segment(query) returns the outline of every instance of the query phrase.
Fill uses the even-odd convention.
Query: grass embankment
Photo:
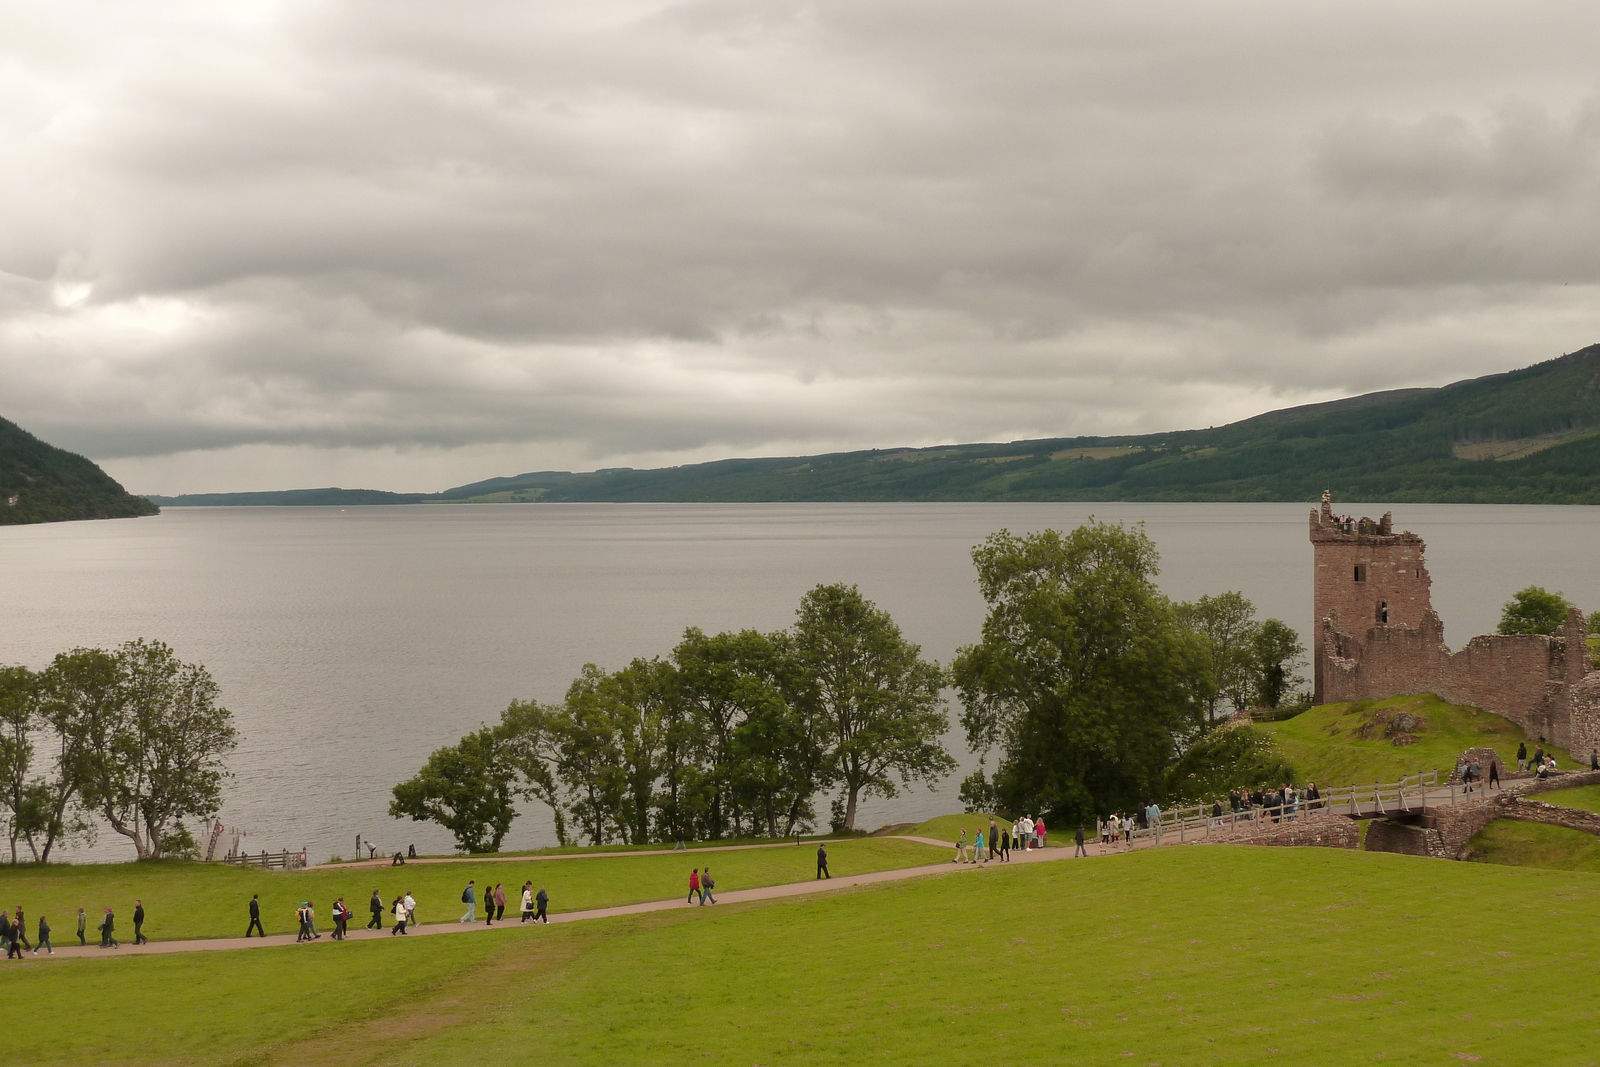
[[[951,844],[949,851],[953,855],[954,844],[963,828],[967,831],[966,843],[972,846],[979,831],[983,832],[988,843],[990,816],[983,814],[961,814],[940,816],[917,825],[897,832],[907,836],[925,837],[930,839],[947,841]],[[1003,820],[995,818],[997,828],[1009,830],[1012,824],[1010,820]]]
[[[1269,1061],[1289,1064],[1600,1062],[1600,960],[1557,934],[1600,923],[1600,880],[1590,876],[1335,850],[1220,847],[1154,850],[1111,858],[989,869],[810,898],[650,915],[472,937],[0,967],[0,995],[20,1025],[4,1028],[0,1049],[29,1064],[385,1063],[442,1065],[762,1063],[1015,1064],[1066,1062],[1212,1066]]]
[[[163,940],[243,936],[248,920],[248,900],[259,892],[263,922],[269,933],[294,933],[294,911],[302,899],[315,902],[319,929],[331,929],[331,902],[340,894],[357,914],[356,927],[367,924],[369,898],[375,886],[386,903],[407,890],[414,894],[423,923],[455,921],[465,910],[459,899],[467,880],[506,886],[509,916],[517,909],[523,880],[548,887],[552,914],[665,899],[686,890],[690,869],[711,865],[719,890],[744,889],[804,880],[815,875],[815,848],[810,843],[730,852],[578,859],[410,864],[404,867],[311,869],[286,873],[183,862],[147,862],[138,864],[24,867],[4,872],[5,906],[23,905],[32,927],[41,914],[48,916],[56,943],[75,943],[75,914],[80,905],[88,911],[91,934],[107,904],[117,909],[119,936],[131,939],[133,900],[142,898],[147,912],[146,935]],[[836,876],[922,865],[946,858],[944,851],[912,842],[888,839],[858,839],[829,842],[830,871]]]
[[[1600,838],[1588,833],[1566,827],[1498,818],[1468,841],[1469,857],[1474,862],[1600,874]]]
[[[1530,753],[1537,745],[1515,723],[1477,708],[1448,704],[1432,694],[1396,696],[1385,700],[1327,704],[1314,707],[1291,719],[1260,725],[1294,767],[1301,783],[1315,782],[1324,788],[1398,781],[1401,777],[1435,769],[1449,773],[1462,751],[1474,747],[1494,748],[1504,766],[1515,768],[1517,746],[1526,740]],[[1407,733],[1412,743],[1396,745],[1390,727],[1402,713],[1418,721],[1417,728]],[[1564,768],[1574,765],[1566,750],[1544,746]]]

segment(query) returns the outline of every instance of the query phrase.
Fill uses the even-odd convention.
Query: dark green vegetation
[[[989,607],[980,643],[959,650],[951,674],[964,706],[962,721],[972,751],[1000,753],[992,780],[981,767],[962,784],[961,798],[970,810],[1044,814],[1054,826],[1086,823],[1216,782],[1221,795],[1233,784],[1264,784],[1252,753],[1221,733],[1217,714],[1282,694],[1301,652],[1292,632],[1274,620],[1257,624],[1250,602],[1236,592],[1175,605],[1156,588],[1157,551],[1141,529],[1092,522],[1064,535],[1052,530],[1018,537],[1002,530],[973,551],[980,589]]]
[[[212,506],[353,506],[415,504],[432,498],[431,494],[407,494],[365,489],[330,488],[254,492],[184,494],[176,497],[152,495],[148,498],[161,507]]]
[[[1325,488],[1346,500],[1511,503],[1600,503],[1600,349],[1599,345],[1527,368],[1433,388],[1397,390],[1275,411],[1221,427],[1122,437],[1083,437],[721,461],[654,470],[612,469],[590,473],[540,472],[473,483],[426,499],[460,501],[744,501],[1029,500],[1314,501]]]
[[[1565,622],[1573,604],[1558,592],[1550,592],[1538,586],[1529,586],[1519,591],[1504,605],[1497,632],[1502,635],[1550,635]]]
[[[156,505],[146,498],[132,495],[90,460],[45,443],[9,421],[0,418],[0,525],[25,524],[59,521],[147,516],[158,513]]]
[[[1292,718],[1255,727],[1271,736],[1280,752],[1295,768],[1297,780],[1327,787],[1395,782],[1404,776],[1431,770],[1451,771],[1463,750],[1472,747],[1492,748],[1499,754],[1503,766],[1515,767],[1518,744],[1526,741],[1530,757],[1537,743],[1506,718],[1475,708],[1448,704],[1431,693],[1368,701],[1320,705]],[[1566,750],[1545,746],[1563,768],[1573,766]]]
[[[1349,851],[1208,846],[967,872],[819,897],[438,939],[43,964],[0,967],[0,994],[23,1025],[4,1028],[0,1050],[31,1064],[527,1064],[1102,1063],[1231,1065],[1266,1061],[1301,1064],[1600,1063],[1600,1001],[1596,957],[1568,935],[1600,922],[1600,880],[1581,874],[1433,861]],[[1228,917],[1197,902],[1227,902]]]
[[[259,892],[263,926],[271,934],[294,933],[294,910],[302,900],[314,902],[319,929],[331,929],[330,904],[341,895],[359,918],[355,926],[366,926],[372,890],[377,889],[386,908],[395,897],[412,892],[423,924],[454,923],[465,910],[459,899],[469,878],[481,887],[505,884],[510,916],[524,880],[549,889],[552,914],[670,899],[685,892],[691,868],[712,868],[719,892],[789,883],[814,878],[816,841],[797,844],[682,855],[647,855],[407,864],[402,867],[315,867],[291,873],[173,860],[81,865],[27,865],[5,870],[6,906],[23,905],[31,923],[48,916],[57,945],[74,944],[77,907],[87,910],[91,937],[104,906],[116,907],[119,929],[130,932],[133,900],[142,899],[149,915],[144,932],[159,941],[242,937],[248,922],[248,900]],[[905,840],[867,838],[827,842],[831,872],[837,876],[925,865],[948,858],[944,850]],[[385,910],[384,927],[392,926],[392,916]]]
[[[86,833],[94,817],[131,842],[139,859],[196,855],[199,847],[182,820],[192,817],[207,827],[220,808],[225,756],[237,743],[230,712],[216,703],[219,688],[203,666],[181,662],[167,645],[136,639],[111,651],[79,648],[56,656],[49,667],[37,673],[21,666],[0,667],[0,814],[6,823],[12,863],[19,859],[19,844],[25,844],[33,861],[46,862],[57,843]]]
[[[955,766],[938,741],[948,726],[940,690],[946,674],[904,638],[890,616],[863,598],[854,586],[821,584],[802,597],[793,629],[771,634],[747,631],[709,636],[691,627],[668,660],[640,659],[613,673],[587,664],[559,706],[515,700],[495,723],[435,752],[417,775],[395,787],[390,815],[436,822],[451,830],[463,852],[495,852],[515,816],[517,798],[537,800],[550,808],[558,839],[567,844],[572,826],[595,844],[752,836],[783,837],[810,831],[816,819],[811,800],[820,789],[840,788],[829,823],[836,830],[853,830],[859,798],[896,795],[899,785],[936,780]]]

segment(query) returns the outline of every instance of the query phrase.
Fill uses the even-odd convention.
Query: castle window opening
[[[1354,581],[1359,583],[1366,581],[1366,565],[1355,565],[1354,570]]]
[[[1389,610],[1387,602],[1385,601],[1379,603],[1377,610],[1377,622],[1382,625],[1387,625],[1389,620]]]

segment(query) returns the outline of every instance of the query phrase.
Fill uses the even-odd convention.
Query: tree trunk
[[[853,830],[855,826],[859,788],[858,784],[848,786],[844,829]]]

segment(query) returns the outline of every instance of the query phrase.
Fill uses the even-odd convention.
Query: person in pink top
[[[1046,846],[1046,840],[1047,830],[1044,818],[1041,816],[1034,824],[1037,846],[1042,849]]]

